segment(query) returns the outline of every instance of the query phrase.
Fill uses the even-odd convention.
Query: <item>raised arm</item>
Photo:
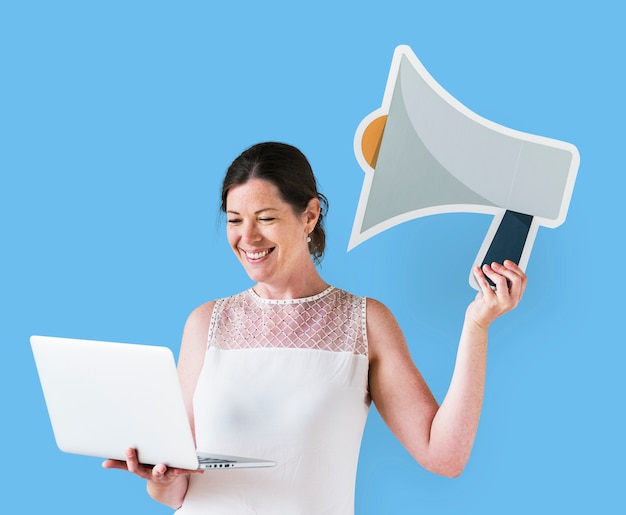
[[[193,396],[197,382],[204,360],[207,343],[208,330],[214,303],[210,302],[201,306],[192,312],[185,325],[178,362],[178,373],[184,399],[192,430],[194,432],[193,405]],[[147,480],[147,490],[150,496],[157,501],[176,509],[182,505],[188,486],[190,474],[195,473],[202,473],[202,471],[191,471],[166,467],[163,463],[153,466],[139,463],[134,449],[128,449],[126,453],[126,461],[107,460],[102,464],[106,468],[115,468],[129,471]]]
[[[377,301],[368,301],[367,326],[370,354],[370,389],[373,400],[380,414],[392,431],[417,461],[432,472],[454,478],[462,472],[469,457],[475,437],[483,401],[489,326],[498,317],[518,305],[528,281],[525,275],[513,262],[505,261],[504,265],[484,266],[484,274],[478,267],[474,272],[481,290],[467,309],[458,349],[455,367],[448,391],[440,407],[412,360],[402,332],[390,311]],[[489,288],[485,274],[496,284],[496,290]]]

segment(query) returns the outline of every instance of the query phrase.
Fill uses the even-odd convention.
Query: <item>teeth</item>
[[[247,257],[251,259],[259,259],[269,254],[269,250],[264,250],[266,251],[256,252],[246,252]]]

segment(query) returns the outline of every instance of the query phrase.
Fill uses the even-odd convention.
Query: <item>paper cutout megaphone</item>
[[[569,143],[521,132],[496,124],[477,115],[456,100],[435,81],[408,46],[398,46],[395,51],[381,107],[366,117],[358,127],[354,141],[356,158],[366,174],[356,214],[348,250],[377,234],[400,223],[423,216],[452,212],[475,212],[495,215],[475,261],[474,265],[510,259],[525,270],[539,225],[554,228],[564,223],[580,160],[578,150]],[[470,284],[477,290],[478,286],[470,272]]]

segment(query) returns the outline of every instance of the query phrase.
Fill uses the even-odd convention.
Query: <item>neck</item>
[[[323,280],[316,270],[314,274],[305,274],[280,285],[264,283],[257,283],[253,288],[255,292],[259,297],[272,300],[287,300],[310,297],[320,293],[330,286]]]

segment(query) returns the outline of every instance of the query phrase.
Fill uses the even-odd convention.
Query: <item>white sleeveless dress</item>
[[[283,301],[262,299],[251,289],[234,296],[217,301],[210,324],[208,347],[194,398],[195,431],[199,451],[255,457],[277,461],[277,467],[256,469],[207,470],[203,475],[192,475],[183,506],[177,511],[178,515],[214,514],[219,515],[269,514],[274,515],[349,515],[354,513],[354,494],[357,463],[362,435],[370,404],[368,385],[368,356],[365,323],[366,300],[332,286],[314,297]]]

